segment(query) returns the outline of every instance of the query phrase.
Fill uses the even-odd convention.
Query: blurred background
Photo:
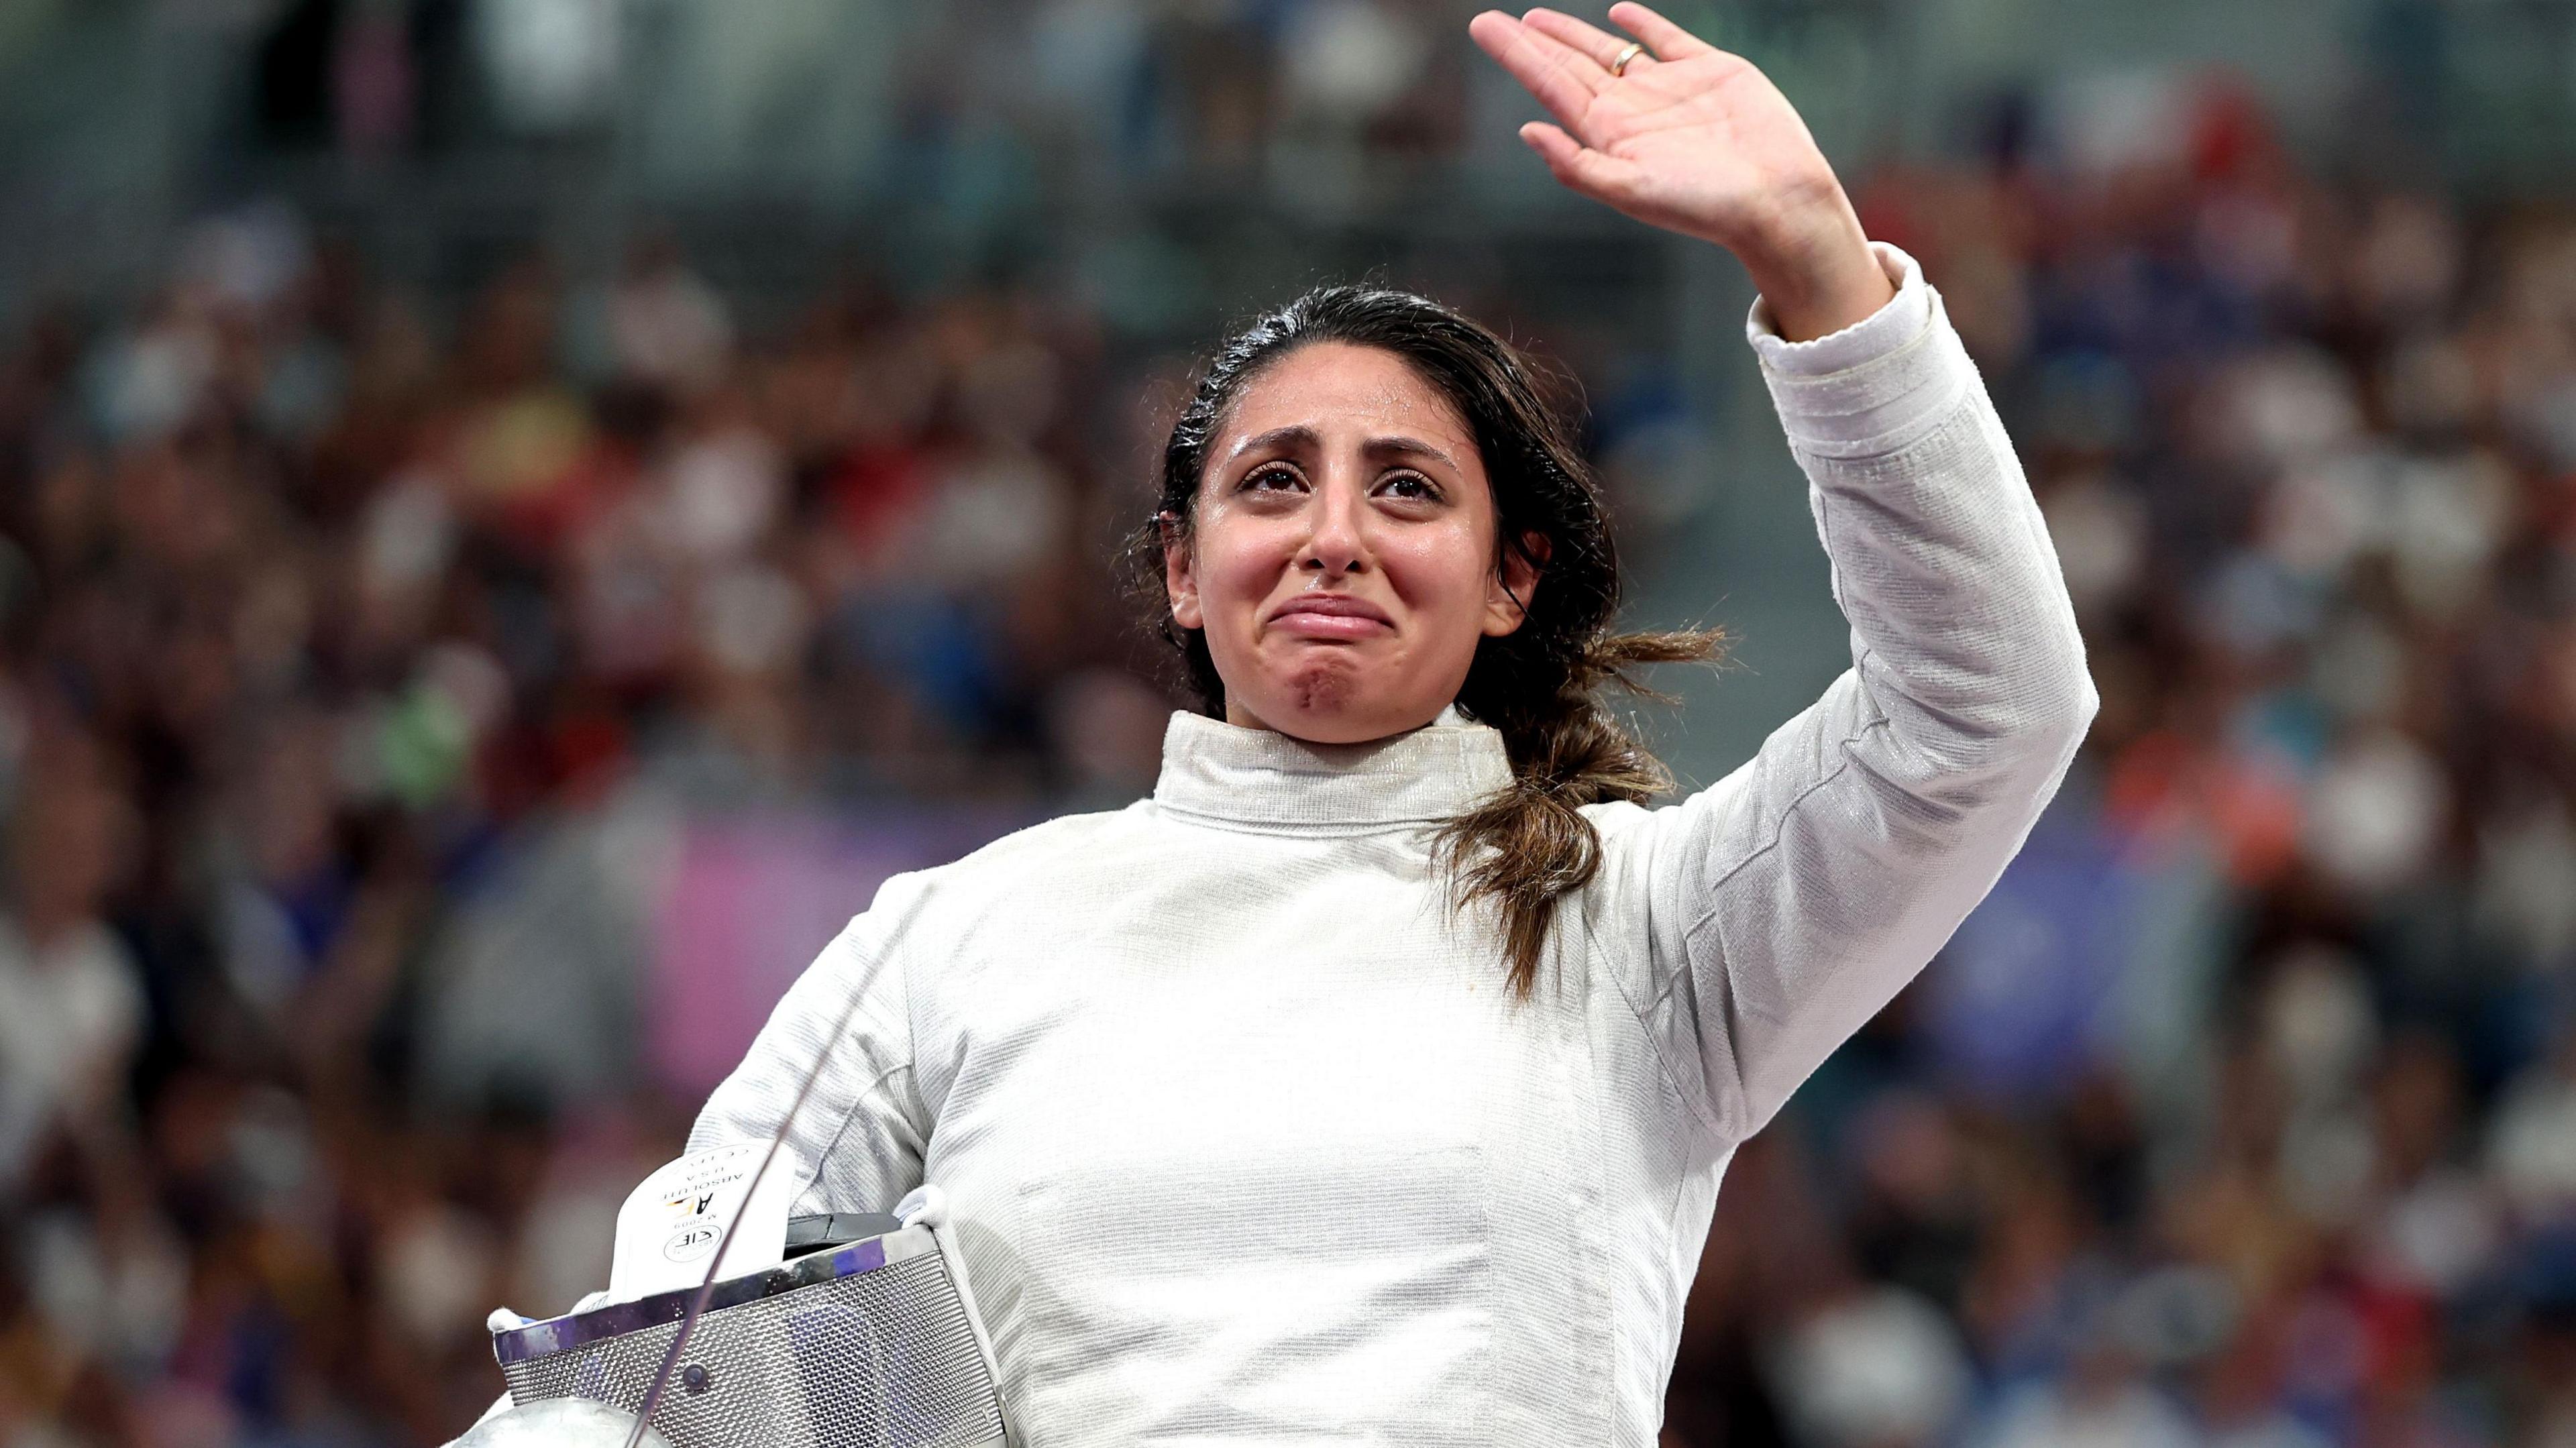
[[[497,1303],[546,1314],[605,1281],[614,1206],[660,1160],[786,984],[883,879],[1060,811],[1118,807],[1151,789],[1170,692],[1107,568],[1194,359],[1231,321],[1319,279],[1371,275],[1434,292],[1534,345],[1580,379],[1644,624],[1722,623],[1737,652],[1642,719],[1689,786],[1716,780],[1849,661],[1799,484],[1740,336],[1749,293],[1731,260],[1560,193],[1512,132],[1530,105],[1464,38],[1468,4],[1398,0],[4,0],[0,65],[0,1448],[355,1448],[444,1442],[500,1390],[481,1319]],[[1670,1445],[2576,1445],[2576,16],[2570,0],[1673,0],[1675,18],[1763,64],[1810,118],[1878,234],[1922,256],[1996,392],[2055,531],[2105,702],[2090,742],[2029,847],[1935,967],[1743,1150],[1725,1186],[1671,1391]]]

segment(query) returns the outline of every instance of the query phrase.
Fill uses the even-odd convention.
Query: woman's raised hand
[[[1649,224],[1722,244],[1739,256],[1764,294],[1778,331],[1792,341],[1819,336],[1866,317],[1894,295],[1843,189],[1797,112],[1767,77],[1743,58],[1715,48],[1635,0],[1619,0],[1607,17],[1645,45],[1616,77],[1609,69],[1631,42],[1559,11],[1538,7],[1516,19],[1500,11],[1481,12],[1469,24],[1474,40],[1538,98],[1559,123],[1529,122],[1519,132],[1565,186]]]

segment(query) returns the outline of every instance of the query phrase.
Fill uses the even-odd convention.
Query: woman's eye
[[[1243,485],[1246,490],[1265,491],[1275,490],[1264,486],[1266,481],[1276,480],[1292,486],[1299,481],[1295,472],[1283,467],[1272,466],[1260,469],[1245,478]]]
[[[1435,500],[1439,495],[1438,489],[1427,479],[1417,474],[1404,473],[1391,475],[1382,486],[1409,500]]]

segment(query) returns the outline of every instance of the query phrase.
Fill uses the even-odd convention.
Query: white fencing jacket
[[[1782,342],[1757,302],[1748,330],[1811,494],[1855,664],[1727,778],[1666,807],[1587,806],[1605,848],[1597,879],[1562,903],[1536,997],[1513,1004],[1492,918],[1449,915],[1426,855],[1428,828],[1508,780],[1502,735],[1457,713],[1381,742],[1333,747],[1175,712],[1151,798],[1026,828],[951,864],[893,877],[797,983],[695,1125],[692,1148],[768,1135],[852,992],[864,998],[780,1159],[807,1183],[799,1210],[885,1208],[926,1179],[946,1189],[996,1351],[1013,1431],[1032,1448],[1158,1444],[1653,1445],[1691,1281],[1725,1164],[1824,1058],[1917,973],[1993,883],[2060,782],[2096,705],[2074,617],[2040,513],[1972,362],[1911,258],[1880,245],[1898,298],[1853,328],[1804,344]]]

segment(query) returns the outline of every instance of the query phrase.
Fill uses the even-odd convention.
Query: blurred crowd
[[[2111,140],[2116,162],[2077,180],[2021,164],[2007,123],[1987,169],[1883,173],[1860,196],[1871,232],[1918,251],[1993,383],[2044,508],[2084,625],[2103,708],[2068,787],[2003,880],[1925,979],[1807,1088],[1795,1121],[1749,1146],[1725,1186],[1674,1391],[1674,1438],[1685,1443],[2062,1445],[2576,1444],[2576,226],[2563,210],[2498,208],[2470,218],[2436,194],[2321,186],[2286,159],[2254,106],[2216,84],[2168,97],[2168,125]]]
[[[1098,319],[1061,299],[991,286],[903,302],[862,280],[824,288],[790,328],[756,339],[671,242],[647,236],[606,282],[571,285],[536,258],[505,267],[451,324],[276,208],[203,222],[144,306],[37,316],[0,353],[0,780],[7,843],[0,962],[0,1448],[437,1444],[498,1392],[483,1314],[559,1311],[606,1278],[607,1224],[628,1185],[674,1150],[705,1081],[646,977],[703,819],[899,819],[908,798],[1015,820],[1124,803],[1151,787],[1167,702],[1105,564],[1136,509],[1172,373],[1110,364]],[[2212,90],[2118,163],[2066,171],[1999,139],[1985,164],[1883,171],[1857,188],[1870,229],[1920,255],[1992,382],[2048,515],[2090,642],[2104,709],[2060,802],[1943,960],[1738,1156],[1694,1294],[1666,1438],[1678,1446],[2576,1444],[2576,228],[2563,216],[2319,182],[2290,162],[2251,105]]]
[[[0,783],[8,808],[8,908],[0,920],[0,1200],[15,1230],[0,1263],[0,1443],[439,1443],[496,1390],[480,1320],[501,1301],[552,1311],[604,1280],[607,1217],[639,1174],[673,1151],[694,1102],[656,1093],[636,993],[660,894],[687,887],[675,818],[937,798],[946,813],[1123,803],[1150,788],[1167,702],[1139,673],[1103,564],[1120,530],[1093,462],[1129,420],[1086,386],[1087,328],[1030,297],[979,291],[904,310],[859,288],[822,297],[788,337],[741,348],[723,301],[657,242],[592,295],[558,288],[539,262],[507,268],[440,343],[423,314],[271,209],[199,228],[157,298],[116,322],[43,317],[12,347],[1,384]],[[804,906],[800,959],[867,898],[860,889]]]

